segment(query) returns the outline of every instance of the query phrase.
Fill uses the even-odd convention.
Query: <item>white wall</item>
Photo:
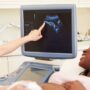
[[[19,34],[20,31],[19,28],[11,26],[10,24],[20,25],[20,14],[19,9],[0,9],[0,39],[2,40],[9,41],[19,37],[20,36],[20,32]],[[2,31],[2,29],[3,29],[3,30]]]
[[[86,31],[87,33],[90,28],[90,8],[80,8],[78,9],[77,10],[77,27],[78,31],[82,33],[84,35],[85,35]]]

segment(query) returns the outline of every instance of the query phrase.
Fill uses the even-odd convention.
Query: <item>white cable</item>
[[[14,27],[20,29],[20,26],[18,25],[12,24],[14,23],[8,23],[10,24],[6,24],[5,26],[0,26],[0,33],[7,29],[9,27]]]
[[[13,26],[11,27],[19,28],[20,30],[20,25],[15,25],[17,24],[10,23],[9,25]]]
[[[0,28],[0,32],[2,32],[8,28],[9,24],[6,25],[1,27]]]

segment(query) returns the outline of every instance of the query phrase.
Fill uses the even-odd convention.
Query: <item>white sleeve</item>
[[[27,89],[34,90],[44,90],[35,82],[27,82],[23,81],[20,81],[16,82],[8,87],[7,90],[12,90],[15,86],[20,85],[25,88]]]

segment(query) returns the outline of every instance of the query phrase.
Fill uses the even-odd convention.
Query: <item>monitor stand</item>
[[[35,59],[30,62],[45,64],[52,65],[56,67],[60,67],[60,65],[61,65],[63,60],[58,60],[57,58],[57,60],[46,58],[33,58]]]
[[[43,64],[50,65],[51,67],[51,64],[54,70],[55,71],[59,71],[60,69],[60,64],[59,66],[60,61],[59,63],[60,59],[59,61],[57,60],[50,59],[46,58],[35,58],[35,60],[31,62],[34,62],[32,63]]]
[[[48,58],[41,58],[37,57],[34,59],[39,60],[48,61],[52,61],[52,59]]]

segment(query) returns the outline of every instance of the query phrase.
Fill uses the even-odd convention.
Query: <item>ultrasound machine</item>
[[[29,42],[23,45],[22,48],[22,54],[29,57],[34,57],[37,59],[42,59],[46,60],[57,59],[63,60],[76,57],[77,52],[76,45],[77,40],[76,37],[76,9],[75,5],[69,4],[53,4],[51,5],[30,5],[22,6],[20,10],[21,14],[20,13],[21,27],[21,36],[25,36],[26,35],[32,30],[41,26],[43,22],[45,22],[45,26],[43,30],[42,31],[43,38],[37,41],[33,42]],[[9,74],[8,76],[2,77],[0,79],[0,84],[7,85],[5,84],[10,84],[17,81],[22,80],[33,80],[39,83],[42,83],[47,82],[51,74],[55,72],[55,71],[59,71],[59,68],[49,64],[44,64],[32,62],[24,62],[19,68],[19,69],[14,72]]]

